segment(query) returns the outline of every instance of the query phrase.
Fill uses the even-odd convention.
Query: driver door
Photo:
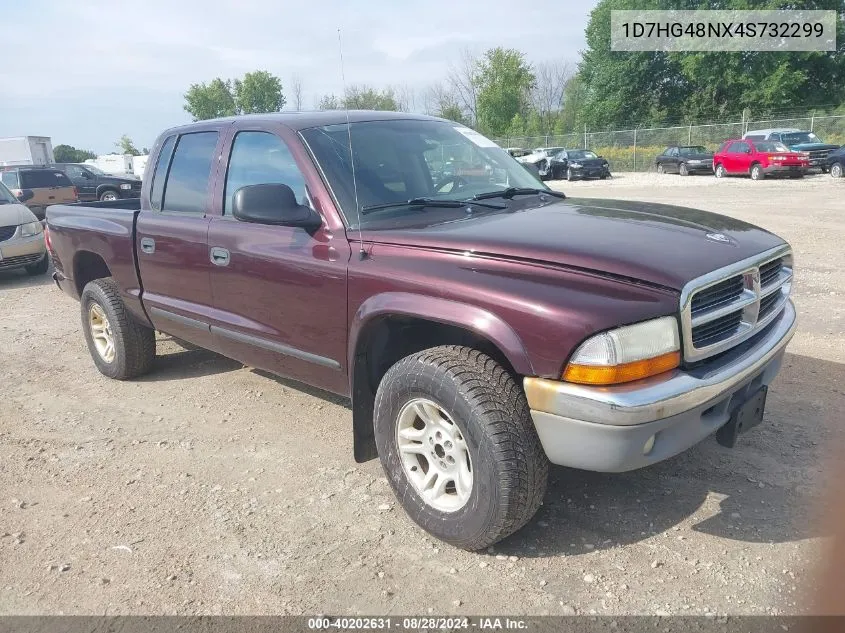
[[[342,368],[346,366],[347,314],[347,266],[351,251],[343,232],[330,229],[325,222],[316,231],[303,228],[242,222],[232,216],[232,198],[236,190],[246,185],[280,183],[291,187],[300,203],[315,208],[313,190],[319,180],[311,165],[295,156],[286,140],[274,131],[241,127],[235,129],[223,153],[226,168],[223,189],[215,196],[217,211],[210,221],[208,240],[214,313],[211,328],[217,350],[248,365],[291,377],[337,393],[348,390]],[[310,181],[305,174],[309,167],[313,177]]]
[[[96,190],[96,177],[86,169],[78,165],[67,165],[64,170],[68,177],[77,189],[78,193],[78,197],[80,201],[92,201],[97,199]]]

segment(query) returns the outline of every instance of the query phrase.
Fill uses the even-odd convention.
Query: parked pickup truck
[[[262,115],[199,122],[164,132],[155,144],[140,199],[49,207],[47,237],[59,287],[80,301],[83,332],[96,368],[111,379],[131,379],[155,368],[156,330],[249,364],[351,398],[355,460],[379,458],[398,499],[413,520],[440,539],[471,551],[486,547],[522,527],[543,502],[549,463],[596,471],[619,472],[643,467],[676,455],[715,433],[720,443],[732,447],[739,433],[762,422],[766,395],[795,327],[796,312],[790,299],[793,254],[782,238],[738,220],[697,210],[637,202],[568,199],[547,187],[487,138],[446,120],[401,113],[350,112],[324,112]],[[486,177],[431,177],[430,166],[446,152],[489,167]]]

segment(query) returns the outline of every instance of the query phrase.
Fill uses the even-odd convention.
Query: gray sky
[[[189,121],[182,95],[191,83],[241,76],[245,72],[262,68],[280,77],[290,104],[289,84],[293,74],[302,77],[305,108],[313,108],[322,93],[342,93],[336,29],[342,28],[346,84],[403,85],[413,89],[420,110],[425,87],[443,77],[464,48],[479,52],[496,45],[521,49],[532,63],[560,58],[575,63],[584,44],[584,30],[595,1],[515,2],[511,0],[427,0],[411,4],[373,0],[362,2],[320,0],[313,2],[269,0],[30,0],[21,2],[4,2],[0,57],[6,61],[0,67],[0,136],[51,135],[54,145],[64,143],[102,153],[114,150],[114,142],[126,132],[139,147],[150,146],[161,129]]]

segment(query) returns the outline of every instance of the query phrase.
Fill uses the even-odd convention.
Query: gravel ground
[[[104,379],[93,367],[80,332],[78,305],[55,289],[47,276],[35,280],[16,273],[0,274],[0,614],[314,614],[502,613],[519,614],[789,614],[797,612],[824,539],[813,518],[834,425],[845,405],[845,314],[845,184],[823,176],[784,182],[625,174],[606,182],[553,183],[573,196],[609,197],[686,204],[756,222],[792,241],[797,259],[796,301],[802,324],[770,394],[765,423],[728,451],[710,439],[685,454],[648,469],[615,476],[555,468],[544,505],[530,525],[488,553],[472,554],[435,542],[410,522],[396,503],[376,461],[357,466],[352,460],[351,413],[344,401],[200,350],[186,350],[161,336],[156,371],[143,379],[124,383]]]

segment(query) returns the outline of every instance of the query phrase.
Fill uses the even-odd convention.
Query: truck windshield
[[[405,201],[421,199],[444,200],[468,200],[477,194],[499,190],[503,192],[510,187],[548,189],[537,178],[496,144],[471,129],[444,121],[407,119],[351,123],[348,131],[346,123],[305,129],[301,133],[326,177],[349,227],[375,225],[386,217],[421,212],[422,205],[392,205]],[[359,215],[356,211],[356,187],[359,208],[387,205],[377,216]],[[355,179],[353,183],[350,154],[350,134],[354,157]],[[464,205],[456,205],[454,214],[464,214]]]
[[[0,182],[0,205],[17,203],[18,201],[16,198],[2,182]]]
[[[810,143],[822,143],[821,139],[811,132],[798,132],[794,133],[785,133],[781,135],[782,142],[787,145],[796,145]]]

